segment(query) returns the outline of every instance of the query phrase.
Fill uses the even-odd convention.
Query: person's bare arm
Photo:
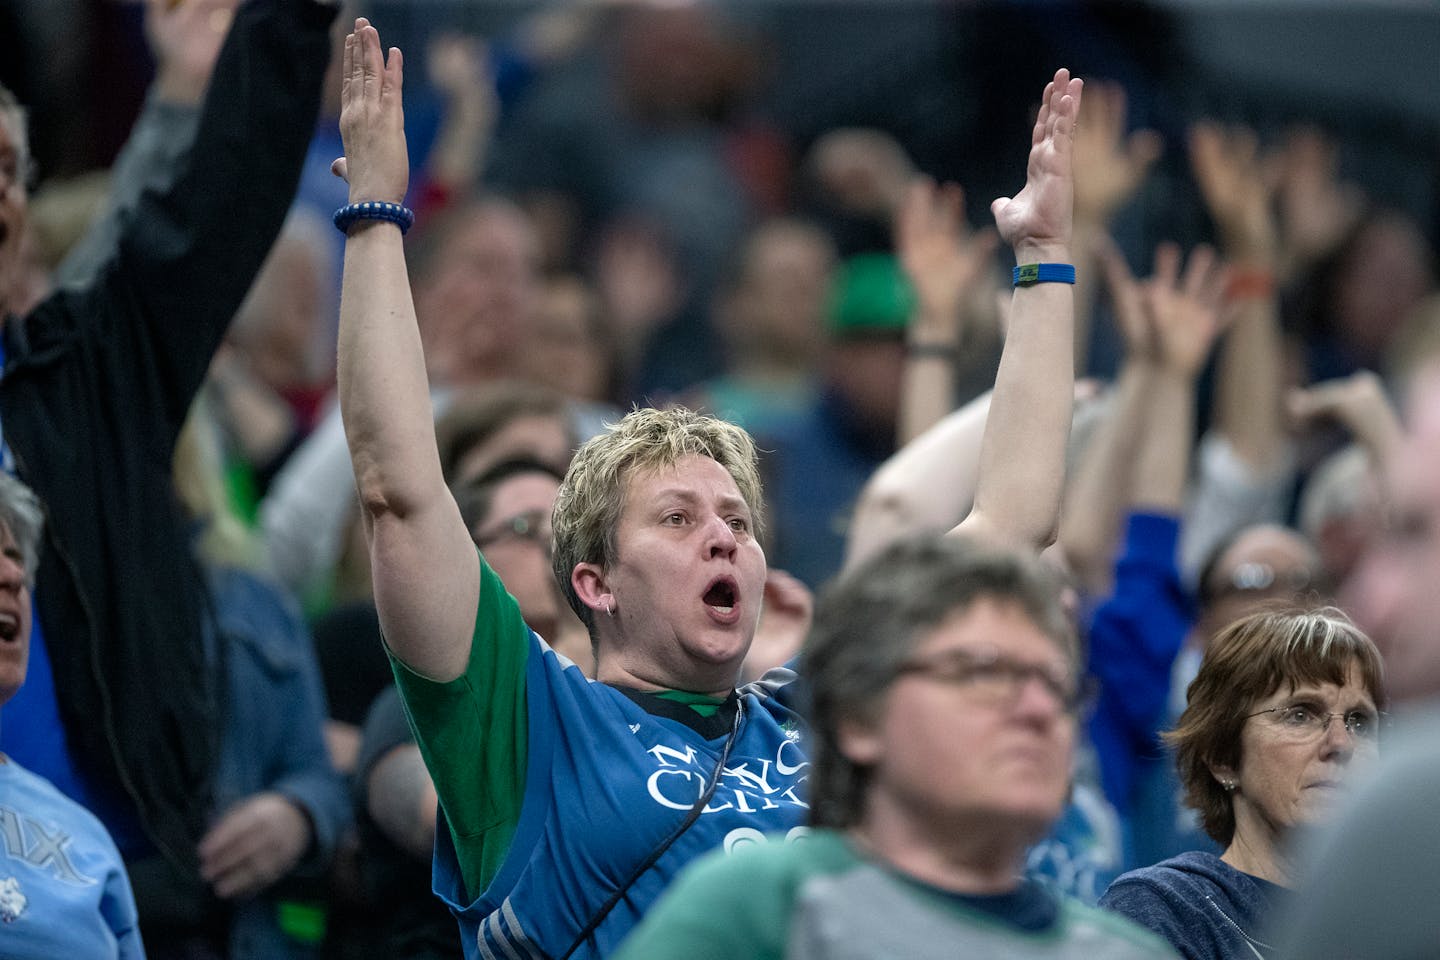
[[[1149,129],[1127,131],[1128,104],[1124,88],[1116,82],[1087,82],[1082,110],[1075,133],[1074,190],[1074,254],[1077,273],[1075,336],[1076,369],[1085,372],[1101,257],[1108,244],[1108,233],[1115,215],[1138,193],[1164,146],[1159,133]]]
[[[1102,419],[1085,446],[1067,488],[1057,541],[1067,564],[1089,594],[1096,596],[1107,595],[1124,511],[1131,493],[1134,447],[1145,417],[1145,405],[1154,368],[1152,363],[1126,361],[1112,387]]]
[[[1135,447],[1144,424],[1146,400],[1156,368],[1156,335],[1143,307],[1141,291],[1119,249],[1106,237],[1098,242],[1099,256],[1115,320],[1125,345],[1124,362],[1112,388],[1108,408],[1085,449],[1067,488],[1058,542],[1068,564],[1093,596],[1108,595],[1123,513],[1131,498]]]
[[[1225,129],[1211,123],[1194,124],[1190,132],[1190,156],[1192,169],[1220,238],[1221,252],[1233,269],[1232,305],[1233,317],[1222,347],[1217,369],[1214,427],[1231,445],[1237,456],[1258,475],[1279,469],[1289,458],[1282,404],[1283,384],[1283,352],[1275,278],[1278,244],[1274,217],[1270,208],[1271,190],[1262,171],[1255,134],[1243,128]]]
[[[1146,419],[1137,450],[1131,504],[1133,511],[1178,515],[1183,507],[1194,435],[1194,410],[1196,383],[1221,329],[1221,305],[1226,273],[1217,264],[1214,251],[1204,245],[1193,250],[1183,275],[1180,271],[1180,250],[1172,244],[1163,244],[1156,253],[1155,274],[1140,292],[1141,304],[1156,336],[1156,364],[1146,403]]]
[[[897,435],[901,446],[915,439],[955,408],[955,368],[965,344],[965,306],[971,291],[990,266],[997,239],[992,229],[971,233],[965,224],[963,191],[955,184],[936,185],[926,177],[912,183],[897,214],[894,234],[898,259],[916,294],[916,307],[907,327],[907,350]]]
[[[1014,289],[1008,329],[980,454],[980,468],[974,508],[954,533],[1040,550],[1049,545],[1056,535],[1064,475],[1064,460],[1072,410],[1074,382],[1073,343],[1074,299],[1071,284],[1039,283]],[[1062,68],[1047,85],[1032,136],[1025,187],[1013,198],[998,198],[991,206],[1002,239],[1013,247],[1018,264],[1071,263],[1073,131],[1083,84]]]
[[[845,572],[850,570],[897,538],[923,531],[940,532],[951,528],[966,515],[973,503],[981,445],[992,394],[987,392],[950,414],[896,452],[872,474],[859,495],[846,539]]]
[[[389,222],[362,220],[352,227],[346,244],[339,344],[338,385],[342,413],[369,539],[376,605],[385,639],[393,653],[414,671],[433,680],[448,681],[462,675],[469,658],[472,628],[479,598],[479,559],[443,477],[436,445],[424,358],[406,271],[400,230]],[[385,59],[377,31],[362,18],[346,41],[340,125],[347,155],[335,167],[349,181],[351,202],[404,200],[408,176],[401,100],[402,54],[394,47]]]

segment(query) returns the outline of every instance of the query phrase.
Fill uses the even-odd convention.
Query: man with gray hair
[[[191,529],[174,504],[170,474],[176,436],[225,330],[284,220],[318,110],[334,6],[315,0],[251,0],[236,7],[232,22],[206,3],[168,4],[175,16],[199,16],[212,32],[230,23],[188,151],[163,171],[147,169],[134,205],[116,214],[114,241],[86,279],[62,286],[22,316],[16,286],[26,221],[30,161],[22,111],[12,95],[0,95],[0,417],[2,466],[34,487],[47,503],[51,517],[35,587],[36,623],[29,684],[3,713],[0,746],[102,816],[126,857],[164,858],[164,867],[195,876],[197,843],[207,830],[221,732],[219,670],[201,638],[206,609],[205,585],[191,552]]]

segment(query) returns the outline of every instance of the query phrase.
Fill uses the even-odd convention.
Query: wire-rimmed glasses
[[[1266,715],[1270,716],[1276,728],[1292,740],[1299,741],[1318,740],[1328,729],[1332,718],[1340,718],[1347,732],[1357,741],[1374,742],[1378,739],[1384,716],[1375,710],[1359,708],[1343,712],[1331,712],[1319,710],[1308,704],[1289,704],[1270,708],[1245,715],[1246,719]]]

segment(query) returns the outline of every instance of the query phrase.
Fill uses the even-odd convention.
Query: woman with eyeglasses
[[[1086,700],[1073,632],[1054,580],[1033,558],[987,548],[960,538],[923,536],[894,543],[831,586],[822,598],[802,656],[801,674],[810,681],[810,833],[785,844],[755,844],[696,863],[647,916],[614,960],[836,958],[908,958],[1004,957],[1010,960],[1158,960],[1174,956],[1157,937],[1112,915],[1056,893],[1051,884],[1025,875],[1026,853],[1063,812],[1070,787],[1078,717]]]
[[[1340,610],[1259,612],[1235,622],[1215,636],[1188,691],[1188,704],[1175,729],[1163,737],[1173,749],[1187,804],[1198,812],[1203,828],[1224,849],[1220,855],[1193,851],[1119,877],[1099,903],[1161,934],[1186,958],[1265,958],[1272,950],[1262,939],[1264,926],[1293,881],[1290,843],[1296,828],[1326,821],[1358,764],[1375,758],[1385,698],[1380,654],[1372,642]]]

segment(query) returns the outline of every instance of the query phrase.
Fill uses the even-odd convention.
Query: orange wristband
[[[1231,271],[1231,275],[1226,287],[1226,298],[1231,301],[1269,299],[1275,295],[1275,277],[1272,271],[1256,268]]]

